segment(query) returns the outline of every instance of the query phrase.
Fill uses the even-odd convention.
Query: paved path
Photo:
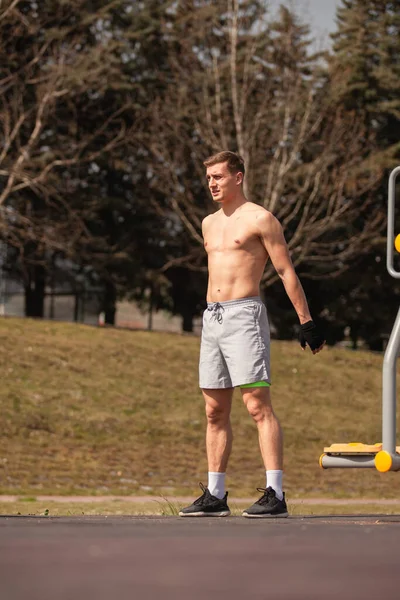
[[[400,516],[375,516],[357,517],[293,517],[277,520],[244,519],[240,517],[191,519],[172,517],[89,517],[60,518],[0,517],[0,599],[5,600],[263,600],[387,600],[398,600],[400,596],[399,550],[400,546]]]

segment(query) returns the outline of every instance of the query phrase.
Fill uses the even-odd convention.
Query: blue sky
[[[312,35],[317,39],[317,43],[321,43],[325,47],[330,44],[329,37],[329,33],[335,31],[335,21],[336,7],[341,4],[340,0],[269,0],[270,7],[273,12],[282,4],[294,9],[298,13],[302,20],[310,25]]]

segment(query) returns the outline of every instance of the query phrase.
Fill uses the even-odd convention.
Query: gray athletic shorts
[[[259,297],[250,297],[237,300],[209,304],[203,315],[203,324],[201,342],[199,372],[199,382],[200,388],[209,389],[229,388],[262,381],[270,384],[270,333],[266,308]]]

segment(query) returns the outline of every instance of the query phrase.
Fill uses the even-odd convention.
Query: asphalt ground
[[[144,517],[42,517],[0,516],[0,600],[184,600],[240,600],[244,599],[327,600],[400,600],[400,515],[366,515],[354,517],[307,517],[295,516],[284,519],[245,519],[241,517],[214,518]]]

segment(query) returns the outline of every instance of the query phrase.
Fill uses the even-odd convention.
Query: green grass
[[[192,336],[99,328],[37,320],[0,318],[0,409],[0,493],[32,497],[45,494],[112,495],[198,496],[197,481],[206,482],[207,469],[204,438],[205,422],[203,403],[197,380],[199,338]],[[317,462],[324,446],[334,442],[361,441],[374,444],[381,438],[381,378],[382,356],[371,353],[329,348],[316,356],[301,350],[296,342],[272,342],[273,404],[283,427],[285,439],[285,488],[289,498],[316,497],[399,497],[400,473],[379,474],[374,470],[321,470]],[[264,472],[258,446],[256,429],[242,404],[239,392],[235,392],[232,420],[235,436],[227,483],[231,494],[237,497],[256,496],[255,487],[264,485]]]

